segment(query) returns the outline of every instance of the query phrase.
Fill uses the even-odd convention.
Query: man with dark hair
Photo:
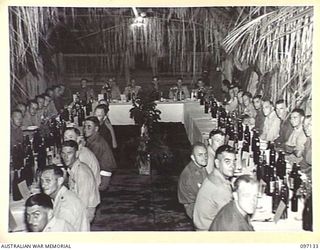
[[[178,183],[178,197],[179,203],[183,204],[185,208],[187,214],[192,220],[193,214],[194,205],[198,191],[204,180],[208,176],[205,168],[207,164],[208,159],[207,148],[203,143],[197,142],[192,147],[191,160],[187,166],[184,169],[180,175]]]
[[[64,105],[68,105],[69,104],[73,101],[72,93],[69,87],[64,84],[59,84],[60,90],[60,96]]]
[[[277,116],[281,119],[279,136],[275,141],[274,140],[276,148],[279,150],[279,149],[284,150],[285,148],[285,143],[288,139],[293,130],[293,128],[291,124],[290,123],[290,117],[287,116],[288,112],[287,111],[287,106],[284,100],[283,99],[279,99],[281,100],[276,101],[276,109],[275,109]]]
[[[312,169],[312,119],[311,115],[306,115],[303,122],[303,129],[305,134],[307,138],[306,142],[304,145],[304,150],[302,154],[302,161],[300,162],[301,170],[301,171],[307,175],[310,180],[312,180],[312,175],[311,177]]]
[[[254,229],[250,222],[250,215],[254,214],[257,205],[258,189],[258,182],[249,175],[242,175],[235,180],[234,186],[234,190],[233,194],[234,200],[231,201],[222,208],[215,217],[208,231],[254,231]]]
[[[64,102],[62,98],[62,94],[61,89],[59,85],[55,85],[53,88],[53,101],[57,111],[60,112],[61,112],[62,109],[63,111],[64,106]]]
[[[260,95],[255,95],[253,98],[253,105],[256,111],[255,123],[255,127],[254,127],[259,133],[261,135],[263,131],[263,126],[265,118],[265,117],[262,110],[262,96]]]
[[[103,191],[107,189],[110,183],[110,180],[112,175],[112,171],[117,168],[117,165],[111,149],[110,147],[103,137],[98,133],[99,127],[99,121],[97,117],[92,116],[85,119],[84,125],[84,135],[86,139],[86,145],[95,155],[98,159],[101,171],[100,170],[101,179],[100,190]]]
[[[262,108],[265,118],[263,129],[262,133],[260,137],[262,140],[267,141],[273,142],[277,137],[278,139],[280,128],[280,120],[276,114],[274,110],[274,106],[270,100],[265,100],[264,99]]]
[[[43,95],[45,100],[44,104],[44,108],[48,118],[50,118],[57,115],[58,113],[56,108],[55,107],[52,97],[48,94],[45,94]]]
[[[64,181],[64,175],[62,169],[54,165],[50,165],[43,168],[40,175],[41,187],[44,193],[49,196],[53,201],[53,213],[55,217],[63,219],[68,222],[74,227],[75,231],[90,231],[90,227],[89,222],[87,218],[85,206],[75,193],[69,190],[63,185]]]
[[[25,205],[26,209],[25,213],[26,215],[27,228],[33,232],[72,232],[76,230],[66,221],[60,218],[55,218],[53,211],[53,204],[51,198],[47,195],[43,193],[39,193],[29,197],[26,201]]]
[[[123,93],[126,96],[127,100],[130,93],[131,97],[133,95],[137,96],[139,93],[141,89],[141,86],[136,85],[136,83],[135,78],[131,78],[129,83],[128,83],[126,88],[125,86],[125,89]]]
[[[225,107],[228,112],[233,112],[237,111],[238,107],[238,100],[234,91],[235,87],[234,85],[230,84],[229,87],[229,92],[228,90],[229,95],[229,99],[226,105],[226,107]]]
[[[34,126],[40,127],[41,121],[38,116],[37,113],[38,107],[38,103],[34,100],[30,100],[28,104],[27,110],[23,119],[23,127]]]
[[[95,216],[96,207],[100,202],[100,196],[98,188],[93,173],[89,167],[78,159],[78,145],[76,141],[72,140],[67,140],[62,145],[62,150],[61,154],[64,164],[68,167],[69,179],[69,189],[72,191],[81,199],[87,210],[87,217],[90,223],[92,222]]]
[[[97,186],[99,186],[101,182],[100,170],[100,166],[98,160],[94,154],[89,148],[85,147],[85,142],[83,138],[80,134],[80,133],[79,129],[72,127],[67,127],[64,133],[64,141],[73,140],[77,142],[79,147],[78,154],[78,159],[89,167],[93,173],[96,181]]]
[[[228,145],[222,145],[217,149],[215,157],[215,167],[213,170],[204,181],[198,193],[195,204],[194,208],[193,219],[194,224],[197,230],[202,231],[207,231],[209,228],[211,223],[220,209],[232,199],[231,179],[234,173],[236,159],[235,152],[234,148]]]
[[[19,102],[16,106],[15,109],[20,110],[22,114],[23,118],[26,112],[27,107],[26,106],[24,103]]]
[[[117,143],[115,133],[111,123],[107,115],[109,111],[108,105],[100,104],[96,106],[95,111],[95,115],[98,119],[100,123],[99,129],[98,131],[103,137],[107,142],[108,144],[114,148],[117,148]]]
[[[179,77],[175,86],[173,87],[175,88],[170,88],[169,94],[169,98],[178,100],[178,99],[182,100],[190,97],[190,94],[188,89],[187,86],[183,85],[183,79],[180,77]]]
[[[108,94],[109,90],[110,92],[110,99],[113,100],[120,100],[120,95],[121,93],[116,81],[115,82],[115,77],[109,77],[105,84],[103,86],[101,92],[101,94]]]
[[[254,125],[255,121],[256,113],[256,111],[252,103],[252,94],[250,92],[246,91],[245,91],[242,96],[243,104],[243,110],[242,114],[246,114],[250,116],[251,120],[251,124]]]
[[[22,128],[21,130],[23,120],[23,116],[21,111],[17,109],[16,109],[11,112],[11,125],[10,123],[11,133],[10,137],[11,141],[11,149],[14,145],[18,145],[20,143],[22,146],[23,142],[23,133]]]
[[[212,172],[214,168],[214,162],[216,151],[216,150],[226,142],[225,139],[225,133],[220,130],[216,129],[210,132],[208,142],[209,140],[208,151],[208,165],[207,163],[206,169],[209,175]]]
[[[87,86],[88,80],[84,78],[83,77],[80,81],[81,88],[80,91],[80,100],[84,102],[85,103],[92,98],[93,99],[95,98],[95,94],[94,90],[90,87]]]
[[[304,144],[306,143],[307,139],[303,129],[304,111],[301,109],[297,108],[293,110],[292,111],[290,117],[290,122],[293,128],[293,130],[285,144],[287,154],[293,154],[292,162],[297,162],[301,160],[302,153],[304,150]]]
[[[38,107],[37,114],[40,120],[42,120],[46,118],[47,114],[46,115],[46,110],[44,105],[45,101],[45,97],[42,95],[37,95],[36,98],[35,98],[38,104]]]

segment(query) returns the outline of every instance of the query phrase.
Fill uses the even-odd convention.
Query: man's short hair
[[[62,144],[62,147],[71,147],[75,149],[75,151],[78,151],[79,147],[77,142],[73,140],[66,140],[68,141],[64,141]]]
[[[46,94],[50,91],[53,91],[53,89],[54,88],[51,87],[47,88],[45,92]]]
[[[151,77],[153,78],[151,79],[157,78],[158,79],[160,78],[156,75],[155,75]]]
[[[269,99],[264,99],[263,102],[267,102],[273,107],[274,107],[273,102]]]
[[[224,85],[228,87],[229,89],[230,84],[231,84],[229,80],[225,79],[222,81],[222,85]]]
[[[242,182],[256,184],[254,183],[258,183],[257,180],[252,177],[252,176],[245,174],[246,175],[242,175],[237,178],[234,183],[233,190],[234,192],[238,190],[239,188],[240,183]]]
[[[211,131],[209,135],[209,138],[211,138],[215,135],[218,134],[222,136],[225,136],[225,133],[222,131],[218,129],[215,129]]]
[[[178,77],[177,80],[183,80],[183,78],[182,77]]]
[[[80,136],[81,134],[79,129],[74,127],[66,127],[65,131],[70,131],[68,130],[73,131],[75,132],[77,136]]]
[[[53,204],[51,199],[50,196],[47,195],[43,193],[38,193],[29,197],[26,201],[25,206],[27,207],[31,207],[36,205],[40,206],[44,208],[51,209],[53,209]]]
[[[301,109],[300,108],[296,108],[292,110],[291,113],[291,114],[294,113],[299,113],[303,118],[305,116],[305,112]]]
[[[30,107],[32,103],[33,104],[38,105],[37,101],[33,99],[31,100],[29,100],[28,105],[28,107]]]
[[[252,100],[257,99],[261,100],[262,99],[262,95],[258,95],[260,94],[256,95],[252,98],[254,99]]]
[[[41,95],[37,95],[35,98],[35,100],[40,99],[44,99],[44,95],[40,94]]]
[[[100,109],[104,110],[104,111],[106,115],[109,111],[109,107],[105,104],[98,104],[95,109],[95,110]]]
[[[280,99],[275,102],[276,106],[278,104],[285,104],[287,107],[285,100],[284,99]]]
[[[63,171],[62,169],[54,164],[46,166],[43,169],[42,167],[41,174],[45,172],[46,171],[54,170],[53,171],[54,175],[57,177],[62,177],[64,176]]]
[[[245,96],[249,97],[247,98],[252,98],[252,94],[250,92],[246,91],[242,94],[242,97]]]
[[[13,109],[15,110],[12,110],[11,115],[12,117],[14,113],[20,113],[22,116],[22,111],[18,109]]]
[[[235,153],[235,149],[232,147],[228,145],[223,145],[221,146],[216,150],[215,159],[217,159],[219,155],[220,155],[225,152],[230,153],[236,154]]]
[[[193,144],[191,149],[191,153],[193,156],[195,148],[198,147],[202,147],[207,148],[205,144],[201,142],[197,142]]]
[[[89,121],[93,122],[96,127],[99,127],[100,125],[100,123],[97,117],[93,116],[89,116],[91,117],[87,117],[85,120],[85,121]]]
[[[81,78],[80,82],[84,81],[88,82],[88,79],[84,78]]]
[[[52,87],[54,91],[56,89],[59,88],[60,90],[60,86],[59,85],[55,85]]]

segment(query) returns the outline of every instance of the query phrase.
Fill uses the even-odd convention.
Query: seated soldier
[[[304,145],[304,150],[302,154],[302,161],[300,162],[301,170],[303,173],[307,175],[310,180],[312,180],[311,174],[312,172],[312,136],[311,138],[312,132],[312,119],[311,115],[308,115],[304,117],[303,128],[305,134],[307,138],[306,142]]]
[[[23,127],[26,128],[30,126],[35,126],[40,127],[41,123],[41,121],[38,116],[37,113],[38,108],[38,104],[35,100],[31,100],[28,105],[27,108],[27,110],[23,119]]]
[[[274,141],[275,143],[276,149],[279,150],[279,149],[284,150],[285,148],[285,143],[288,139],[293,130],[293,128],[290,122],[290,116],[288,116],[287,107],[285,102],[283,99],[279,99],[281,100],[276,101],[276,112],[277,116],[281,119],[279,137]]]
[[[26,210],[25,212],[26,216],[26,221],[28,230],[32,232],[70,232],[77,231],[68,222],[63,219],[54,216],[53,208],[53,204],[51,198],[47,195],[43,193],[39,193],[31,196],[27,199],[25,204]]]
[[[47,94],[44,94],[44,100],[45,98],[44,106],[45,112],[48,118],[51,118],[57,115],[58,113],[56,109],[53,101],[51,96]]]
[[[10,129],[11,127],[11,133],[10,137],[11,141],[11,148],[16,145],[16,146],[20,143],[22,146],[23,142],[23,132],[21,128],[22,126],[23,118],[22,113],[20,110],[16,109],[11,112],[11,124]]]
[[[136,97],[141,89],[141,86],[136,85],[135,79],[131,77],[130,82],[125,89],[123,93],[126,97],[128,101],[128,99],[130,93],[130,97],[129,99],[131,99],[134,94]]]
[[[35,98],[38,104],[38,107],[37,114],[40,120],[44,120],[47,116],[45,106],[44,107],[45,101],[45,97],[42,95],[37,95],[36,98]]]
[[[208,163],[206,167],[207,173],[209,174],[213,171],[214,167],[214,162],[216,151],[219,147],[226,143],[225,133],[220,130],[212,130],[209,135],[209,140],[208,138],[209,144],[207,148],[208,150]]]
[[[100,190],[102,191],[107,190],[108,186],[109,186],[113,170],[117,168],[117,165],[112,151],[109,145],[102,136],[98,132],[100,124],[98,118],[92,116],[86,118],[84,124],[84,135],[86,139],[86,145],[95,155],[99,162],[100,167],[101,171],[100,170],[101,179]]]
[[[258,194],[258,182],[249,175],[242,175],[237,178],[234,184],[234,188],[233,195],[234,200],[231,201],[222,208],[215,217],[208,231],[254,231],[254,229],[250,222],[250,216],[255,212],[257,204]]]
[[[230,112],[234,112],[237,111],[238,107],[238,101],[237,99],[234,91],[235,87],[234,85],[229,85],[229,89],[228,94],[229,92],[229,98],[230,98],[227,102],[226,107],[225,105],[226,111]]]
[[[101,92],[101,94],[111,95],[110,96],[109,98],[113,100],[120,100],[120,95],[121,93],[119,87],[113,77],[110,77],[107,82],[103,85]]]
[[[293,109],[291,113],[290,118],[290,122],[293,128],[293,130],[288,139],[285,143],[285,150],[288,155],[291,155],[288,159],[291,163],[298,162],[302,160],[302,154],[304,150],[304,144],[306,143],[307,139],[303,129],[304,111],[301,109]]]
[[[61,155],[64,163],[68,168],[69,178],[69,189],[75,193],[81,200],[85,206],[87,211],[87,217],[90,223],[92,222],[95,216],[96,207],[100,202],[100,196],[97,183],[96,182],[93,173],[89,167],[84,163],[79,160],[78,155],[78,143],[72,140],[63,142]]]
[[[95,99],[95,93],[93,89],[93,88],[87,86],[88,82],[88,80],[84,78],[83,77],[80,81],[80,86],[81,88],[79,93],[80,95],[80,99],[83,103],[87,103],[90,99]]]
[[[242,114],[244,109],[243,102],[243,97],[242,99],[243,91],[244,90],[239,89],[237,96],[238,103],[238,107],[237,110],[238,114]]]
[[[95,115],[98,119],[100,123],[99,129],[98,131],[108,143],[108,144],[114,148],[117,148],[117,142],[114,130],[110,121],[107,115],[109,111],[109,107],[108,106],[103,104],[99,104],[95,109]]]
[[[72,127],[67,127],[64,133],[64,141],[73,140],[77,142],[79,147],[78,153],[78,157],[80,161],[86,164],[90,168],[94,175],[96,182],[97,185],[99,186],[101,182],[100,170],[100,166],[98,161],[96,157],[92,151],[89,148],[85,147],[85,142],[83,138],[80,134],[80,133],[79,129]]]
[[[63,93],[61,91],[60,85],[55,85],[53,88],[53,100],[55,107],[59,114],[64,108],[64,100],[62,99],[62,95]]]
[[[41,172],[40,177],[41,187],[44,193],[48,195],[53,201],[53,213],[55,217],[63,219],[69,223],[74,227],[75,231],[90,231],[89,221],[87,217],[86,209],[84,205],[78,196],[73,192],[69,190],[63,185],[64,181],[64,175],[62,169],[54,165],[50,165],[43,168]]]
[[[193,220],[196,230],[203,231],[208,231],[211,223],[220,209],[232,199],[232,194],[231,179],[234,174],[236,158],[234,149],[228,145],[222,145],[217,149],[215,159],[215,167],[213,170],[203,182],[196,198],[195,206],[194,207]]]
[[[179,178],[178,185],[178,197],[179,203],[183,204],[185,208],[187,214],[192,220],[193,214],[194,205],[198,191],[204,180],[207,176],[207,172],[205,168],[207,164],[208,159],[207,148],[203,143],[197,142],[192,147],[191,160],[181,173]]]
[[[259,135],[261,135],[263,131],[263,126],[265,118],[265,117],[262,110],[262,97],[261,95],[257,95],[253,97],[253,105],[257,113],[255,119],[255,130],[259,132]]]
[[[270,100],[266,100],[264,101],[263,102],[263,106],[262,106],[265,119],[263,127],[263,131],[260,137],[262,140],[267,141],[273,142],[277,137],[278,139],[280,128],[280,120],[276,114],[274,110],[274,106]]]
[[[242,114],[244,115],[246,114],[250,116],[251,120],[251,124],[254,125],[255,123],[256,111],[252,103],[252,94],[250,92],[246,91],[247,92],[244,92],[242,96],[243,104],[243,110]]]
[[[25,104],[20,102],[20,103],[17,104],[15,108],[16,109],[21,111],[23,118],[24,116],[26,112],[26,110],[27,108]]]
[[[175,86],[173,87],[175,88],[170,88],[169,95],[169,97],[170,99],[183,100],[190,97],[190,94],[188,89],[187,86],[183,85],[183,79],[180,77],[179,77]]]

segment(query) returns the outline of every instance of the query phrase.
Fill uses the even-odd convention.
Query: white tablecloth
[[[210,131],[216,127],[216,123],[211,118],[210,114],[204,114],[204,106],[200,106],[198,102],[190,101],[186,101],[184,102],[158,102],[156,108],[160,110],[161,112],[160,116],[161,118],[160,122],[180,122],[184,124],[188,138],[191,144],[192,144],[198,141],[206,143],[208,136]],[[110,103],[109,118],[113,125],[134,125],[134,120],[130,118],[129,110],[133,107],[131,103]]]
[[[160,122],[180,122],[184,123],[184,116],[183,118],[184,110],[184,102],[158,102],[156,108],[160,110],[161,111],[160,118],[161,118]],[[129,112],[132,107],[133,107],[131,103],[111,103],[109,107],[109,118],[112,124],[115,125],[132,125],[134,124],[134,120],[130,118],[130,114]]]

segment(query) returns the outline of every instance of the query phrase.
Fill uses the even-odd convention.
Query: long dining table
[[[205,114],[204,111],[204,106],[202,106],[196,101],[183,101],[177,102],[166,101],[162,102],[157,102],[156,108],[161,111],[161,118],[160,122],[179,122],[183,123],[189,140],[191,144],[199,141],[208,144],[209,132],[218,127],[217,126],[217,120],[211,118],[211,113]],[[255,214],[252,218],[252,224],[256,231],[270,231],[279,232],[302,231],[302,218],[301,214],[303,207],[302,201],[299,199],[299,208],[298,212],[291,212],[288,207],[288,218],[277,222],[273,220],[274,215],[271,211],[271,196],[262,195],[258,200],[258,206]],[[130,116],[129,110],[133,107],[131,103],[111,103],[109,107],[109,119],[113,125],[134,125],[134,120]],[[24,201],[13,201],[10,198],[10,211],[17,225],[14,231],[26,231],[24,220]]]

